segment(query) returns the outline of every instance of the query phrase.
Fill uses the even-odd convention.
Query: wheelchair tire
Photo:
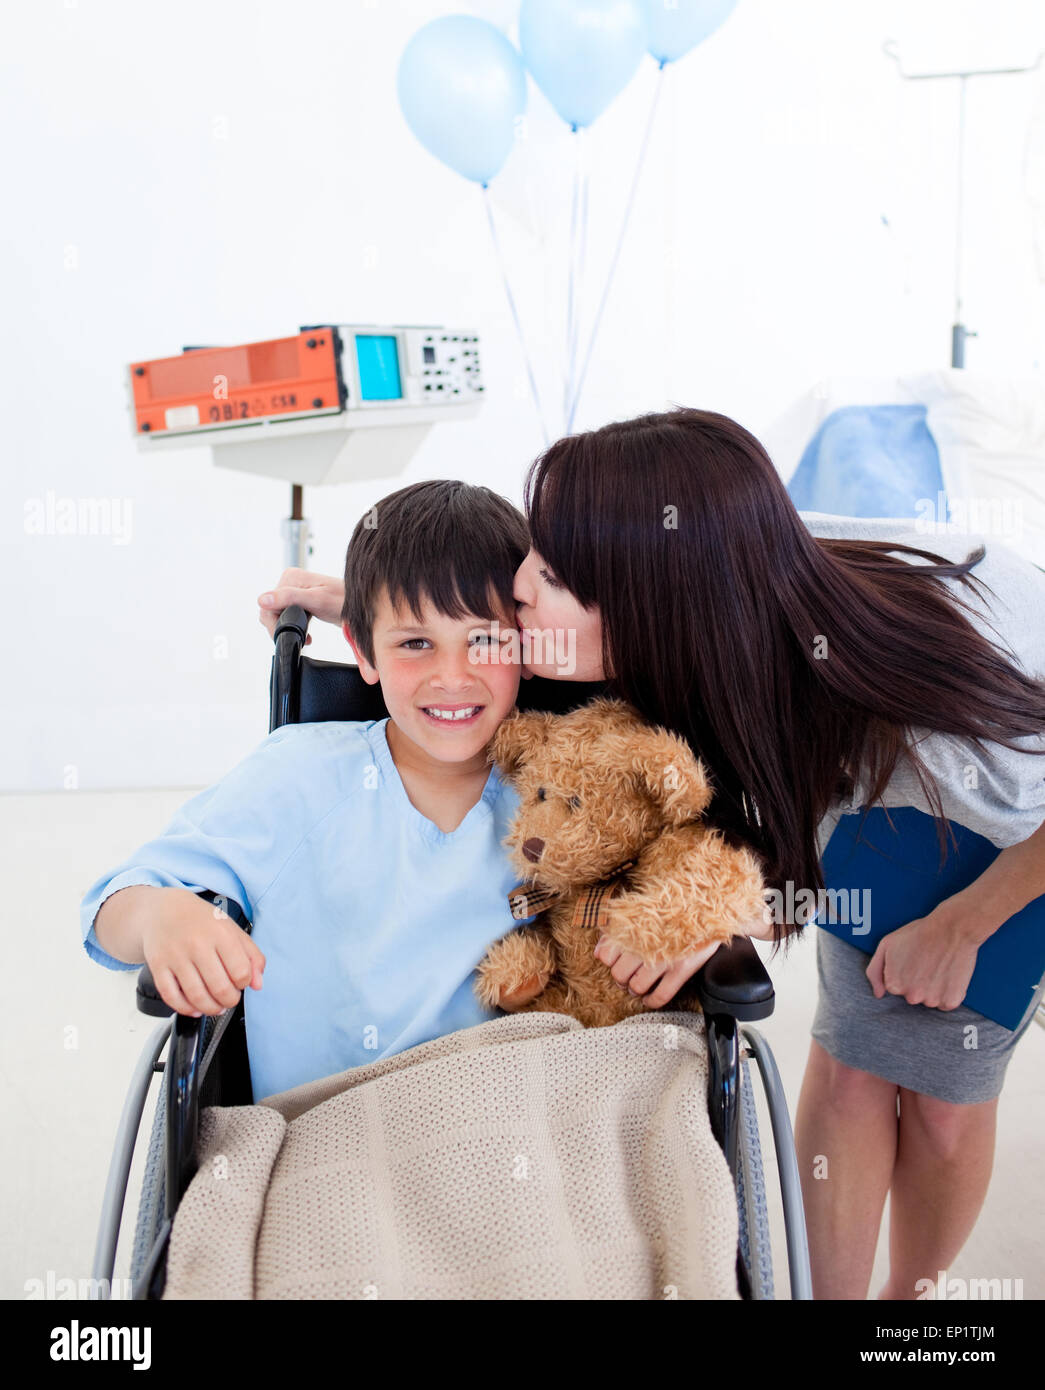
[[[737,1184],[740,1253],[747,1274],[753,1300],[774,1300],[772,1259],[765,1180],[759,1135],[757,1114],[748,1060],[741,1062],[740,1109],[740,1132],[738,1138]]]

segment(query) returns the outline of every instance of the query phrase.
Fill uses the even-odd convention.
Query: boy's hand
[[[642,997],[647,1007],[658,1008],[669,1002],[683,985],[689,980],[718,949],[722,942],[716,941],[680,961],[667,965],[649,966],[633,953],[624,951],[607,937],[602,936],[594,951],[595,957],[607,965],[618,986],[636,997]]]
[[[704,965],[723,943],[719,941],[713,942],[681,960],[667,965],[649,966],[633,953],[624,951],[604,934],[595,946],[594,955],[610,968],[611,975],[620,987],[636,997],[642,997],[647,1008],[660,1008],[671,1001],[682,986]],[[738,934],[765,940],[772,940],[772,920],[764,915],[745,925]]]
[[[344,600],[344,584],[342,579],[296,568],[288,568],[282,573],[276,590],[259,596],[259,619],[270,635],[274,638],[277,619],[284,608],[297,604],[316,619],[340,625]],[[312,642],[311,634],[306,634],[305,646]]]
[[[142,934],[143,953],[160,996],[175,1012],[195,1017],[220,1014],[236,1005],[244,988],[261,989],[265,957],[247,933],[216,906],[185,889],[156,889],[156,908],[150,913]]]

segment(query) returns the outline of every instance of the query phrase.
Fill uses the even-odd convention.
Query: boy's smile
[[[372,632],[375,665],[371,665],[358,649],[346,625],[343,630],[356,655],[363,678],[371,685],[379,681],[389,716],[387,738],[395,762],[419,773],[469,774],[487,771],[486,748],[494,733],[515,704],[520,675],[519,662],[510,660],[510,637],[515,627],[514,612],[504,612],[495,620],[469,614],[456,620],[438,612],[427,598],[422,598],[420,619],[408,608],[394,609],[384,588],[375,609]]]

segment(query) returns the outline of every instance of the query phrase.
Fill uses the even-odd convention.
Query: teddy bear
[[[500,726],[491,743],[488,756],[518,793],[519,803],[504,844],[523,883],[508,897],[513,916],[522,919],[539,913],[534,923],[516,928],[489,948],[478,968],[474,988],[486,1008],[567,1013],[588,1027],[608,1026],[646,1009],[643,1000],[620,987],[594,951],[601,934],[650,965],[675,961],[714,941],[727,942],[751,921],[765,917],[766,901],[760,862],[750,849],[728,846],[720,831],[703,820],[714,793],[704,766],[681,737],[646,723],[628,703],[602,696],[567,714],[515,711]],[[684,984],[670,1007],[699,1011],[692,982]]]

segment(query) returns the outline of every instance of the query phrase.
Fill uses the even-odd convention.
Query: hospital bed
[[[1045,569],[1045,394],[1041,373],[1005,376],[953,368],[886,376],[833,376],[820,380],[762,433],[761,440],[781,475],[797,510],[851,517],[911,518],[911,529],[928,537],[949,532],[981,536],[1000,543]]]

